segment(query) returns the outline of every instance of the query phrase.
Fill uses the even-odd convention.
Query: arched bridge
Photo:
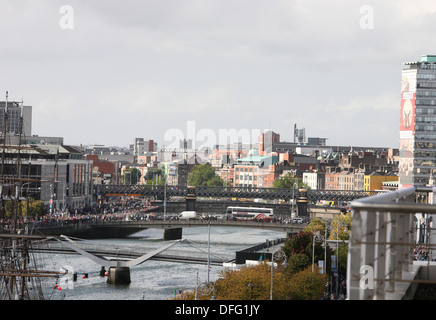
[[[199,197],[216,198],[239,198],[252,199],[259,198],[267,200],[280,199],[288,201],[293,199],[297,199],[300,195],[300,191],[297,189],[261,188],[253,187],[219,187],[195,186],[195,196]],[[193,187],[182,186],[130,185],[94,185],[94,196],[96,200],[101,196],[110,196],[115,195],[124,196],[139,195],[137,196],[156,197],[163,199],[164,195],[167,197],[176,196],[186,197]],[[357,199],[375,195],[380,192],[372,191],[329,190],[309,190],[307,192],[307,199],[310,203],[322,200],[331,201],[351,201]]]

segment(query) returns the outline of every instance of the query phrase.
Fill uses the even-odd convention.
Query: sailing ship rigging
[[[7,146],[8,120],[8,91],[6,95],[3,123],[3,146],[0,170],[0,195],[1,199],[0,218],[1,222],[0,227],[0,300],[43,300],[64,297],[64,293],[59,295],[57,283],[64,272],[48,271],[44,269],[44,261],[32,251],[32,244],[36,241],[48,241],[47,237],[43,235],[32,235],[32,230],[28,230],[27,219],[27,209],[24,217],[19,217],[19,195],[25,181],[29,182],[37,180],[21,177],[21,150],[27,148],[21,145],[21,138],[23,126],[22,105],[21,101],[21,113],[19,129],[19,141],[18,146]],[[15,161],[15,175],[6,170],[6,151],[11,148],[17,150]],[[6,198],[12,202],[11,216],[6,218],[5,202]]]

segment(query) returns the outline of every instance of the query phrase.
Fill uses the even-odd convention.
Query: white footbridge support
[[[109,260],[92,254],[82,249],[72,240],[63,234],[59,237],[68,241],[62,243],[71,249],[88,258],[103,267],[109,267],[108,278],[108,283],[119,284],[130,284],[130,268],[140,264],[148,260],[154,256],[183,241],[183,239],[177,240],[170,243],[162,247],[152,251],[142,256],[132,260]]]

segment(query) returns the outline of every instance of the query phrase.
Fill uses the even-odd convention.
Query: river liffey
[[[172,298],[179,290],[194,289],[198,283],[207,281],[208,273],[207,264],[194,264],[149,260],[137,266],[131,268],[130,273],[131,281],[130,285],[111,285],[106,282],[106,277],[100,277],[100,266],[87,258],[79,255],[44,254],[44,264],[47,269],[59,271],[61,267],[66,266],[73,269],[77,274],[77,280],[68,286],[64,286],[59,292],[67,300],[166,300]],[[210,251],[211,255],[223,257],[235,257],[235,252],[266,241],[268,239],[274,239],[286,237],[286,233],[259,229],[220,227],[210,227]],[[94,242],[114,247],[120,246],[153,248],[159,248],[168,243],[162,240],[163,231],[159,229],[146,229],[126,238],[116,239],[92,240]],[[183,228],[183,238],[189,240],[187,243],[179,243],[170,249],[207,252],[209,235],[207,227]],[[211,266],[209,277],[210,281],[215,281],[223,270],[223,266]]]

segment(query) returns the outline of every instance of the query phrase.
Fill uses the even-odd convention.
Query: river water
[[[69,286],[65,286],[55,294],[66,300],[164,300],[171,299],[178,290],[195,288],[196,284],[207,281],[208,271],[207,265],[156,261],[152,259],[130,269],[131,285],[111,285],[106,283],[106,278],[99,275],[101,266],[85,257],[77,255],[51,254],[44,254],[45,269],[59,271],[61,267],[66,266],[78,273],[78,279],[74,282],[69,281]],[[260,229],[222,227],[212,227],[210,229],[210,251],[212,255],[235,257],[235,252],[270,239],[284,238],[286,233]],[[92,240],[100,244],[111,246],[121,246],[155,248],[161,247],[168,243],[162,240],[163,233],[162,229],[146,229],[126,238],[116,239]],[[183,228],[183,238],[189,240],[189,244],[182,243],[174,245],[171,249],[189,250],[207,252],[209,235],[207,227]],[[212,266],[209,275],[210,281],[216,281],[224,267],[218,266]],[[87,273],[87,278],[82,277]]]

